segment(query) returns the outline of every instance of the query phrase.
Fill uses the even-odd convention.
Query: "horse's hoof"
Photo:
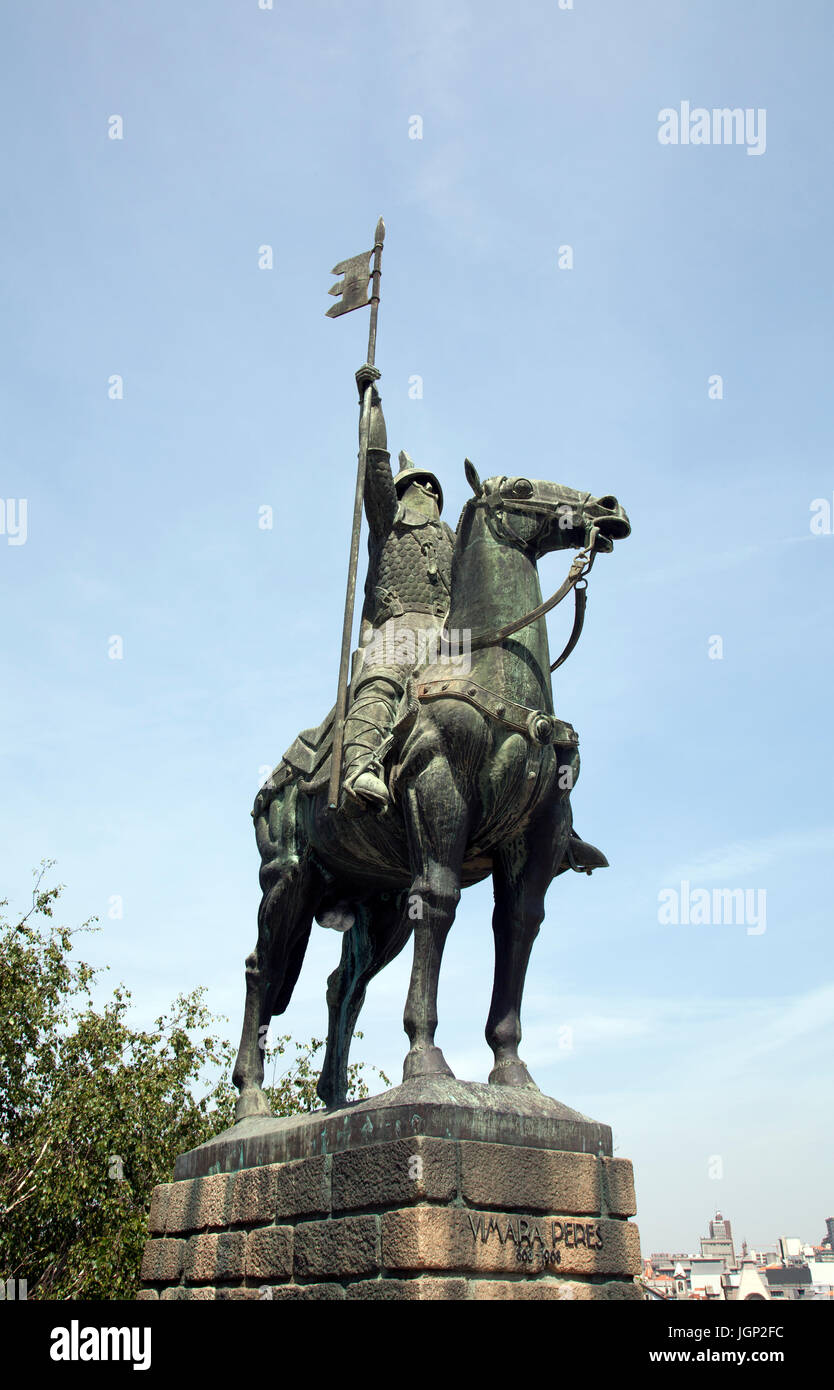
[[[271,1117],[272,1113],[266,1096],[261,1087],[246,1087],[241,1093],[236,1103],[235,1114],[235,1124],[245,1119],[256,1117]]]
[[[489,1076],[488,1081],[489,1085],[501,1085],[517,1087],[533,1090],[538,1092],[538,1088],[526,1066],[521,1060],[516,1058],[503,1061],[496,1063]]]
[[[321,1078],[316,1088],[318,1097],[327,1110],[343,1109],[347,1104],[347,1093],[336,1088],[332,1088],[327,1085],[322,1085]]]
[[[454,1079],[454,1074],[446,1062],[441,1050],[435,1046],[425,1048],[412,1048],[405,1058],[403,1070],[403,1082],[425,1076],[443,1076]]]

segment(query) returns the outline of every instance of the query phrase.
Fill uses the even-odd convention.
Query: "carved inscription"
[[[512,1241],[517,1262],[530,1266],[545,1267],[562,1263],[562,1250],[584,1248],[591,1251],[601,1251],[603,1247],[602,1227],[596,1221],[582,1222],[576,1220],[519,1216],[498,1217],[467,1213],[473,1242],[480,1240],[483,1245],[495,1239],[501,1247]]]

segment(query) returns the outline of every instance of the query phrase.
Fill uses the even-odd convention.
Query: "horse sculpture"
[[[489,1083],[523,1088],[536,1085],[518,1054],[522,993],[532,945],[544,917],[545,891],[572,860],[570,792],[580,769],[576,731],[554,716],[545,614],[557,598],[543,604],[536,564],[545,553],[570,548],[580,551],[561,592],[582,581],[597,552],[611,552],[614,541],[630,535],[629,520],[615,497],[599,498],[545,481],[500,476],[482,482],[468,460],[465,471],[474,495],[465,505],[457,531],[447,629],[471,634],[471,665],[464,675],[451,675],[449,662],[439,661],[421,671],[399,725],[388,769],[391,805],[379,815],[330,809],[326,793],[332,720],[299,738],[257,797],[253,814],[262,863],[257,945],[246,961],[246,1004],[234,1080],[240,1091],[236,1119],[270,1114],[263,1090],[263,1040],[272,1016],[285,1012],[299,975],[314,917],[345,926],[341,964],[328,981],[329,1030],[318,1094],[328,1108],[345,1103],[349,1046],[369,980],[414,937],[414,958],[403,1023],[410,1043],[403,1079],[452,1074],[435,1040],[439,967],[462,888],[493,874],[495,975],[485,1035],[495,1057]]]

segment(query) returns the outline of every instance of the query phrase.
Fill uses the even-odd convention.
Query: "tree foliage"
[[[202,987],[178,997],[149,1030],[135,1030],[129,1023],[131,992],[120,984],[102,1006],[95,1006],[92,987],[100,971],[76,957],[77,938],[94,928],[92,919],[75,929],[56,924],[52,915],[63,886],[43,887],[50,863],[45,861],[37,872],[30,910],[17,922],[8,922],[0,906],[0,1279],[26,1279],[30,1299],[131,1299],[136,1294],[152,1188],[171,1179],[175,1158],[228,1127],[233,1121],[235,1091],[228,1080],[235,1051],[215,1030],[218,1019],[205,1008]],[[284,1035],[266,1050],[268,1094],[276,1116],[317,1110],[315,1058],[324,1042],[314,1039],[305,1046]],[[351,1099],[369,1094],[360,1064],[351,1066]],[[279,1074],[278,1067],[292,1046],[293,1063]]]

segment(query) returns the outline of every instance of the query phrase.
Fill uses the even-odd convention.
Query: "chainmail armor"
[[[365,492],[365,507],[369,525],[369,563],[362,618],[375,627],[401,612],[420,611],[443,617],[448,609],[452,558],[456,535],[443,521],[424,520],[413,512],[404,515],[395,492],[388,451],[369,449]]]

